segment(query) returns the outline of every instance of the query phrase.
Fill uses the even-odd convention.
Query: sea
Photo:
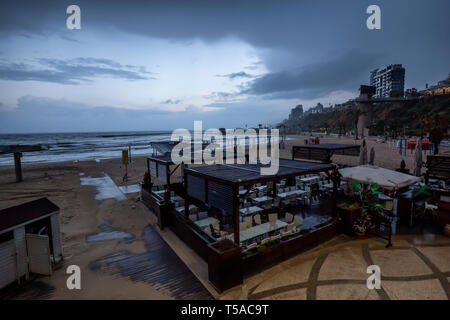
[[[94,160],[99,161],[103,159],[118,158],[122,156],[122,150],[131,148],[131,157],[151,154],[150,142],[170,140],[171,135],[171,131],[147,131],[145,132],[104,132],[82,133],[49,133],[27,134],[4,134],[0,135],[0,146],[9,145],[42,145],[46,150],[35,152],[24,152],[22,158],[22,163],[43,163],[69,161],[73,161]],[[14,165],[13,154],[2,154],[0,157],[0,165]]]

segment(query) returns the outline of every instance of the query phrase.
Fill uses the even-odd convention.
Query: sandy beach
[[[95,199],[96,191],[95,186],[80,185],[80,177],[101,177],[106,173],[117,186],[134,185],[140,182],[146,169],[145,157],[133,158],[133,163],[128,167],[129,181],[123,182],[124,169],[119,158],[106,160],[36,164],[23,164],[24,181],[20,183],[15,182],[14,168],[10,166],[0,167],[0,209],[19,204],[45,196],[60,207],[64,258],[63,266],[56,270],[52,277],[41,277],[36,280],[48,289],[38,290],[37,298],[64,299],[169,299],[180,298],[181,293],[177,293],[173,286],[164,285],[164,282],[138,281],[132,277],[120,277],[106,270],[99,259],[118,252],[136,255],[147,252],[149,245],[142,236],[146,226],[155,224],[155,218],[139,200],[139,193],[126,193],[126,199],[121,201],[110,199],[99,201]],[[374,139],[367,139],[368,151],[374,145],[376,155],[375,160],[376,165],[392,169],[398,168],[401,160],[405,159],[408,168],[412,170],[413,158],[409,150],[406,157],[401,156],[386,143],[376,143]],[[86,242],[86,236],[98,234],[102,225],[131,234],[135,237],[132,242],[124,239],[94,242]],[[71,264],[79,265],[82,270],[82,290],[67,290],[65,268]],[[281,157],[290,158],[291,145],[302,143],[306,136],[288,136],[286,148],[280,151]],[[361,140],[356,141],[351,138],[323,137],[320,143],[356,143],[361,144]],[[335,156],[333,162],[350,165],[357,165],[358,157]],[[31,298],[20,293],[12,298]],[[444,148],[440,153],[449,153]]]

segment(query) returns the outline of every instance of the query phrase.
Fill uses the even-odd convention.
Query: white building
[[[62,260],[62,249],[60,231],[59,212],[59,208],[45,197],[37,200],[26,203],[16,206],[0,210],[0,289],[16,281],[21,281],[28,278],[30,273],[45,275],[51,275],[53,265]]]
[[[405,67],[404,69],[400,63],[391,65],[376,69],[371,72],[370,79],[370,85],[376,87],[376,92],[374,96],[375,98],[390,97],[400,97],[404,95],[404,89]]]

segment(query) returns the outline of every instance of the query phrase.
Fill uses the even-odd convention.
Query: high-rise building
[[[404,88],[405,68],[403,68],[401,64],[395,64],[379,68],[371,72],[370,79],[370,85],[376,87],[376,91],[374,97],[378,98],[385,97],[399,97],[404,95]]]

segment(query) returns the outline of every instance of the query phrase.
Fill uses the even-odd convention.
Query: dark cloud
[[[229,36],[237,37],[255,47],[266,49],[263,59],[264,64],[271,73],[282,72],[293,67],[329,60],[336,54],[342,54],[348,48],[357,47],[369,51],[387,53],[387,63],[401,62],[407,67],[407,85],[419,87],[428,81],[436,81],[446,76],[450,67],[450,41],[446,41],[450,27],[448,16],[448,0],[425,1],[421,0],[401,0],[380,2],[382,13],[382,29],[374,31],[366,29],[366,8],[375,3],[371,0],[326,1],[252,0],[193,0],[111,1],[107,2],[80,0],[76,2],[81,7],[82,29],[76,31],[80,35],[98,30],[117,30],[127,33],[164,39],[189,41],[195,39],[214,41]],[[0,35],[13,35],[28,34],[35,35],[66,34],[69,38],[74,31],[65,29],[65,11],[71,1],[0,1]]]
[[[99,58],[81,57],[73,59],[57,59],[43,58],[37,59],[38,64],[35,65],[5,61],[0,61],[0,79],[18,81],[39,81],[73,85],[92,81],[96,77],[103,77],[118,78],[128,80],[147,80],[156,78],[149,76],[153,73],[146,71],[144,67],[140,66],[124,66],[117,62],[112,60]]]
[[[304,67],[290,70],[285,70],[264,75],[249,82],[240,93],[260,95],[268,95],[274,98],[294,98],[300,96],[309,99],[313,98],[338,90],[348,90],[353,91],[357,90],[360,84],[367,84],[369,72],[381,61],[382,55],[371,53],[364,53],[358,50],[351,50],[345,54],[325,62],[312,64]]]
[[[225,77],[230,79],[231,80],[238,78],[250,78],[254,77],[254,76],[243,71],[239,72],[222,75],[217,75],[217,77]]]

